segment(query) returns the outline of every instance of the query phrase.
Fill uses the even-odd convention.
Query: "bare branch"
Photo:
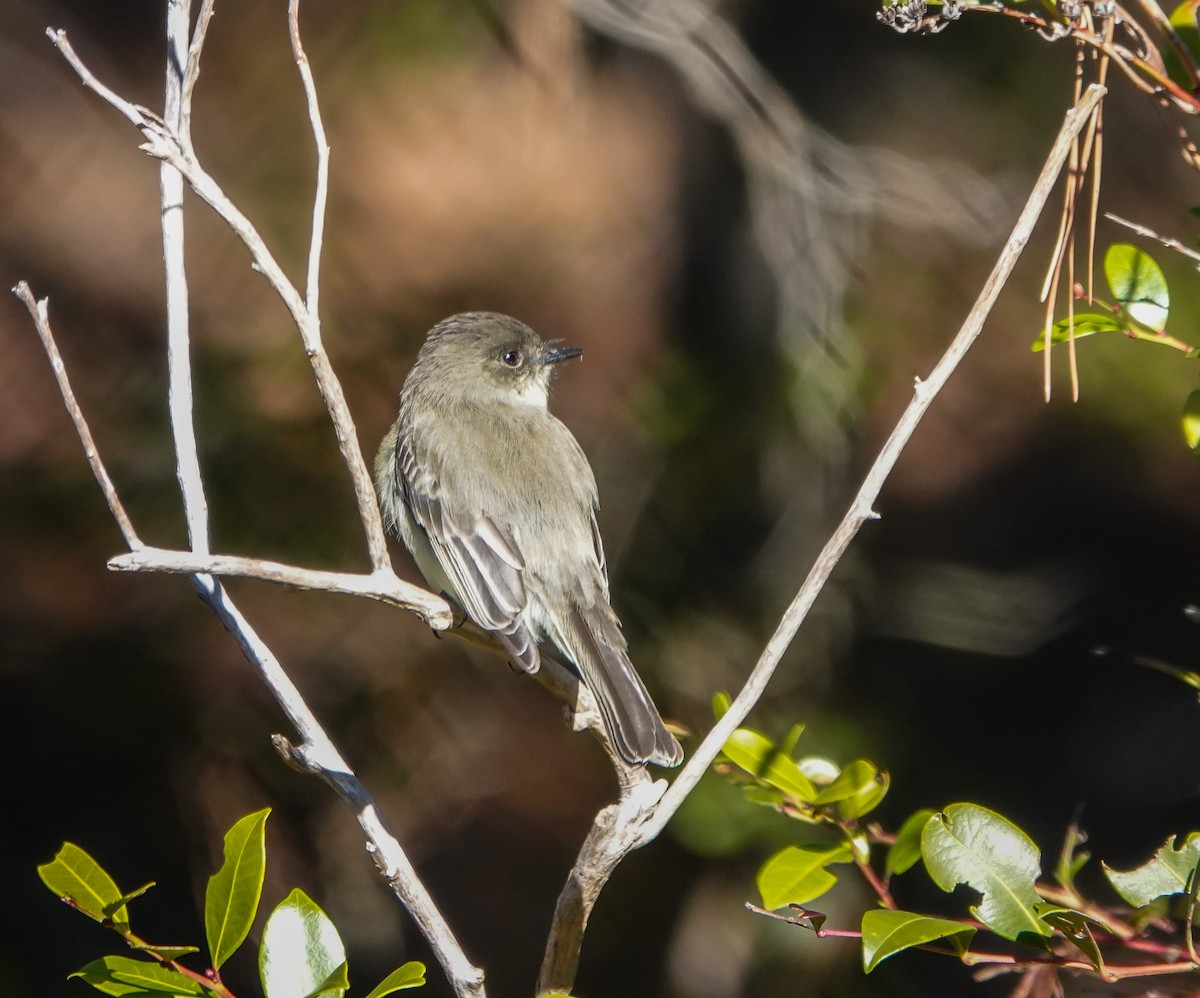
[[[1177,252],[1200,265],[1200,253],[1184,245],[1174,238],[1161,236],[1153,230],[1138,223],[1133,222],[1111,213],[1106,212],[1105,217],[1118,224],[1126,227],[1143,237],[1155,240],[1164,246]]]
[[[88,424],[74,393],[49,323],[47,299],[36,300],[27,283],[22,280],[12,290],[28,309],[49,360],[66,408],[82,444],[88,462],[111,512],[126,542],[133,551],[139,550],[143,545],[120,498],[101,458]]]
[[[537,986],[537,995],[567,994],[572,991],[577,973],[583,938],[591,912],[602,889],[622,859],[637,846],[639,829],[660,799],[667,785],[665,780],[651,781],[645,767],[624,767],[623,774],[619,801],[602,809],[596,816],[558,900]]]
[[[823,549],[805,581],[785,613],[741,691],[686,764],[640,832],[638,846],[655,839],[715,759],[726,741],[754,707],[832,570],[862,525],[877,516],[872,508],[879,491],[923,415],[978,336],[1046,204],[1076,136],[1086,127],[1091,115],[1107,91],[1093,84],[1067,115],[1026,204],[972,310],[927,380],[916,384],[914,396],[881,451],[841,523]]]
[[[213,208],[246,246],[256,266],[285,304],[300,334],[318,387],[329,414],[343,459],[350,473],[373,571],[386,567],[390,562],[373,484],[341,386],[324,349],[319,328],[304,301],[249,219],[232,203],[215,179],[202,167],[178,132],[147,109],[130,103],[99,82],[73,51],[65,32],[49,30],[49,36],[85,83],[141,130],[146,139],[141,150],[177,168],[196,194]]]
[[[317,155],[317,172],[312,219],[312,229],[308,262],[306,293],[306,302],[311,321],[319,328],[319,271],[328,188],[329,149],[319,107],[315,83],[308,59],[302,45],[299,29],[299,0],[289,0],[289,31],[294,59],[302,79]]]
[[[75,52],[63,30],[59,29],[47,28],[45,33],[75,71],[85,86],[90,89],[112,106],[136,127],[143,130],[151,120],[161,123],[157,116],[143,106],[134,104],[121,97],[97,79],[83,63]]]
[[[165,119],[123,99],[97,81],[75,54],[63,32],[48,32],[83,81],[139,128],[147,140],[141,149],[163,161],[162,212],[167,286],[172,425],[175,438],[180,482],[193,552],[160,552],[208,563],[186,570],[200,593],[255,666],[303,740],[297,748],[277,735],[276,744],[289,746],[288,757],[325,779],[354,809],[376,863],[425,936],[460,996],[484,996],[483,975],[468,959],[399,844],[380,819],[372,799],[322,729],[282,667],[209,570],[213,567],[208,554],[208,523],[192,418],[186,278],[184,270],[181,178],[186,178],[196,192],[212,205],[241,238],[291,312],[300,331],[354,482],[376,577],[365,576],[377,585],[390,584],[409,602],[421,602],[437,621],[450,614],[443,600],[400,582],[391,571],[374,491],[341,388],[321,346],[315,315],[309,312],[247,218],[228,200],[214,180],[201,168],[192,151],[186,112],[199,67],[199,57],[213,5],[206,0],[190,47],[187,43],[191,0],[168,0],[168,59]],[[135,556],[142,546],[107,477],[70,389],[46,319],[45,302],[37,304],[23,283],[15,290],[31,310],[94,471]],[[248,568],[248,559],[216,560],[225,569]],[[314,222],[313,255],[320,253],[320,223]],[[289,569],[267,563],[266,572]],[[324,189],[318,207],[323,215]]]
[[[200,58],[207,32],[214,10],[214,0],[203,0],[188,50],[186,67],[183,74],[181,100],[181,113],[184,131],[190,143],[190,122],[193,91],[200,74]]]
[[[368,575],[316,570],[248,557],[208,554],[151,547],[141,547],[129,553],[112,557],[107,564],[111,570],[123,572],[161,572],[179,574],[206,574],[257,579],[312,590],[364,597],[411,611],[436,630],[445,630],[453,624],[453,614],[444,599],[402,580],[389,570]]]
[[[195,434],[190,346],[190,320],[184,249],[183,176],[173,164],[163,161],[160,167],[161,220],[166,288],[168,383],[168,404],[185,520],[192,551],[208,553],[209,548],[209,517]],[[184,111],[184,69],[198,73],[198,50],[195,66],[189,59],[190,0],[167,0],[167,50],[165,94],[163,122],[179,136],[184,148],[190,149],[191,143]],[[196,581],[201,588],[214,590],[216,583],[210,578]]]

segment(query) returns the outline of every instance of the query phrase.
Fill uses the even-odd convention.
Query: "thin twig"
[[[312,228],[307,269],[306,301],[309,314],[319,337],[319,272],[328,189],[329,149],[319,107],[315,83],[308,58],[303,48],[299,28],[299,0],[289,0],[289,31],[294,59],[302,79],[317,156],[317,170],[312,217]]]
[[[1154,66],[1125,46],[1115,42],[1109,37],[1072,28],[1067,31],[1066,36],[1079,39],[1108,56],[1139,91],[1164,100],[1169,98],[1178,109],[1190,115],[1200,115],[1200,97],[1177,84],[1161,68]],[[1036,14],[997,3],[964,4],[963,11],[999,14],[1034,28],[1046,31],[1052,30],[1052,22]],[[1125,21],[1126,26],[1135,22]]]
[[[356,574],[317,570],[254,558],[175,550],[153,547],[141,547],[130,553],[115,556],[108,561],[108,569],[121,572],[152,572],[182,574],[208,574],[225,577],[251,578],[306,589],[364,597],[411,611],[436,630],[445,630],[453,624],[453,615],[447,602],[442,598],[404,581],[389,570],[371,574]]]
[[[1188,247],[1171,237],[1165,237],[1147,227],[1114,214],[1106,212],[1104,217],[1118,224],[1126,227],[1143,237],[1155,240],[1165,247],[1177,252],[1200,264],[1200,252]]]
[[[1085,126],[1106,91],[1097,85],[1090,86],[1081,101],[1067,112],[1062,126],[1028,200],[975,305],[944,355],[926,381],[917,383],[914,396],[881,451],[847,513],[820,555],[764,650],[741,691],[680,772],[639,834],[639,846],[655,839],[710,766],[730,736],[755,705],[832,570],[862,525],[877,516],[871,508],[884,482],[930,403],[946,382],[980,332],[1044,208],[1075,138]]]
[[[50,363],[67,411],[74,425],[83,447],[87,461],[99,485],[106,502],[126,542],[132,551],[140,550],[143,545],[106,469],[81,408],[74,393],[49,323],[47,299],[36,300],[27,283],[22,280],[11,290],[24,303],[32,319]]]
[[[147,140],[141,149],[164,162],[163,207],[165,256],[167,261],[169,346],[173,389],[171,411],[184,504],[195,555],[207,554],[208,530],[192,420],[180,189],[168,182],[177,170],[240,236],[287,306],[299,328],[336,430],[343,455],[355,481],[374,569],[390,569],[375,497],[341,388],[320,345],[319,334],[304,305],[251,224],[196,161],[182,112],[184,72],[194,83],[203,36],[199,26],[191,48],[186,43],[190,9],[188,0],[168,0],[168,75],[166,120],[123,99],[97,81],[75,54],[63,32],[47,32],[84,82],[139,128]],[[379,817],[373,801],[316,720],[276,658],[234,604],[219,581],[206,573],[191,573],[194,584],[258,670],[303,740],[299,747],[290,747],[290,757],[324,778],[353,807],[376,862],[430,944],[459,996],[483,998],[483,972],[470,962],[400,846]],[[77,422],[89,456],[94,448]],[[363,482],[370,502],[363,501]]]
[[[1200,83],[1200,71],[1191,50],[1183,40],[1165,12],[1156,0],[1136,0],[1171,46],[1193,85]]]
[[[68,39],[65,31],[60,29],[46,28],[46,35],[56,47],[79,76],[83,84],[112,106],[136,127],[145,131],[151,121],[158,121],[157,116],[141,105],[136,105],[124,99],[98,80],[86,67],[75,52]]]
[[[181,115],[184,133],[190,138],[190,125],[193,93],[200,74],[200,58],[207,33],[214,11],[214,0],[202,0],[201,6],[188,50],[187,62],[183,75],[181,101]]]
[[[206,554],[209,550],[209,516],[194,427],[188,290],[186,273],[183,207],[183,176],[173,164],[165,161],[160,164],[161,221],[166,289],[168,384],[168,406],[184,514],[192,551]],[[190,0],[167,0],[167,46],[164,123],[178,135],[184,148],[190,148],[191,142],[184,114],[184,73],[190,71],[194,78],[198,71],[202,33],[198,34],[194,63],[189,57]],[[194,579],[199,589],[212,592],[216,584],[211,577]]]
[[[149,155],[171,164],[182,174],[197,195],[211,206],[245,245],[256,266],[282,300],[299,331],[321,395],[334,428],[339,448],[350,474],[373,571],[387,566],[390,561],[373,483],[343,391],[303,299],[248,218],[236,207],[213,177],[200,164],[175,131],[150,111],[126,101],[100,82],[75,53],[64,31],[48,29],[48,35],[84,82],[141,130],[146,140],[140,148]]]

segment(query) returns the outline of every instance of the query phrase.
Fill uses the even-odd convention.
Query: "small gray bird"
[[[376,485],[386,523],[402,538],[430,586],[455,601],[476,624],[494,634],[519,668],[533,674],[540,666],[538,643],[547,637],[573,665],[595,698],[614,748],[631,764],[679,765],[683,755],[630,661],[619,621],[610,605],[606,565],[596,519],[598,499],[595,478],[581,448],[566,426],[547,410],[550,382],[557,363],[582,354],[582,350],[546,344],[525,324],[498,313],[478,312],[455,315],[432,328],[401,391],[399,417],[380,445],[375,464]]]

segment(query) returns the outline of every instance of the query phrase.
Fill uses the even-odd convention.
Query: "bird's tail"
[[[601,604],[586,608],[574,607],[560,624],[562,633],[551,636],[577,668],[584,683],[595,698],[610,739],[620,755],[631,764],[653,763],[665,767],[676,767],[683,759],[683,749],[666,727],[646,688],[629,659],[626,643],[615,615],[607,605]]]

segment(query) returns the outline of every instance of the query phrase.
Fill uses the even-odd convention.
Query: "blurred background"
[[[1072,52],[999,20],[969,15],[937,37],[902,37],[878,24],[866,0],[815,7],[783,0],[625,6],[593,0],[307,0],[301,18],[333,152],[322,300],[325,337],[369,455],[393,418],[398,390],[429,325],[475,307],[509,312],[586,353],[558,376],[552,407],[578,435],[597,472],[614,599],[638,666],[666,715],[702,735],[715,691],[737,690],[898,415],[968,312],[1044,158],[1071,94]],[[1043,403],[1037,296],[1058,217],[1050,210],[979,342],[920,427],[862,533],[799,635],[751,723],[776,736],[803,720],[802,752],[874,760],[894,781],[878,816],[893,829],[913,810],[969,799],[1004,812],[1040,843],[1048,870],[1072,818],[1090,832],[1090,850],[1117,867],[1139,864],[1170,834],[1199,827],[1200,706],[1190,688],[1134,659],[1194,668],[1200,633],[1181,611],[1200,596],[1198,470],[1177,429],[1196,372],[1177,355],[1114,338],[1080,343],[1082,401],[1071,405],[1064,356],[1056,359],[1054,402]],[[104,565],[123,545],[84,461],[27,315],[7,294],[0,299],[0,755],[10,761],[0,833],[0,996],[83,994],[65,975],[117,946],[99,927],[61,908],[35,876],[65,838],[91,851],[126,889],[156,880],[134,915],[156,943],[200,943],[202,891],[234,819],[269,805],[267,905],[300,885],[328,911],[347,940],[356,991],[408,958],[431,961],[430,995],[449,994],[421,939],[374,873],[352,817],[321,783],[282,766],[268,739],[287,724],[220,626],[181,578],[113,576]],[[229,586],[371,789],[473,958],[488,970],[491,995],[531,994],[556,895],[594,813],[616,792],[603,753],[564,726],[557,703],[494,660],[383,606],[235,580]],[[25,279],[50,305],[59,344],[104,457],[147,542],[185,544],[167,423],[157,165],[136,151],[137,133],[79,84],[43,34],[61,26],[96,75],[133,101],[161,108],[164,5],[156,0],[0,0],[0,287]],[[909,953],[862,977],[857,946],[751,916],[755,870],[771,852],[810,833],[709,776],[661,840],[624,862],[600,899],[584,949],[579,995],[689,996],[1006,994],[1014,980],[975,985],[958,964]],[[238,242],[190,196],[187,217],[199,437],[217,550],[330,569],[361,570],[367,561],[347,479],[295,331]],[[202,159],[301,283],[315,167],[280,0],[218,3],[196,98],[195,138]],[[1116,79],[1106,114],[1105,207],[1191,243],[1196,184],[1151,105]],[[1173,292],[1172,333],[1195,339],[1196,275],[1161,251]],[[817,905],[837,927],[853,927],[868,898],[851,877]],[[962,913],[913,873],[895,887],[905,907]],[[225,971],[236,994],[255,993],[255,968],[245,951]],[[678,41],[699,24],[721,60]],[[1106,223],[1099,243],[1127,238]],[[1082,881],[1110,899],[1093,870]]]

